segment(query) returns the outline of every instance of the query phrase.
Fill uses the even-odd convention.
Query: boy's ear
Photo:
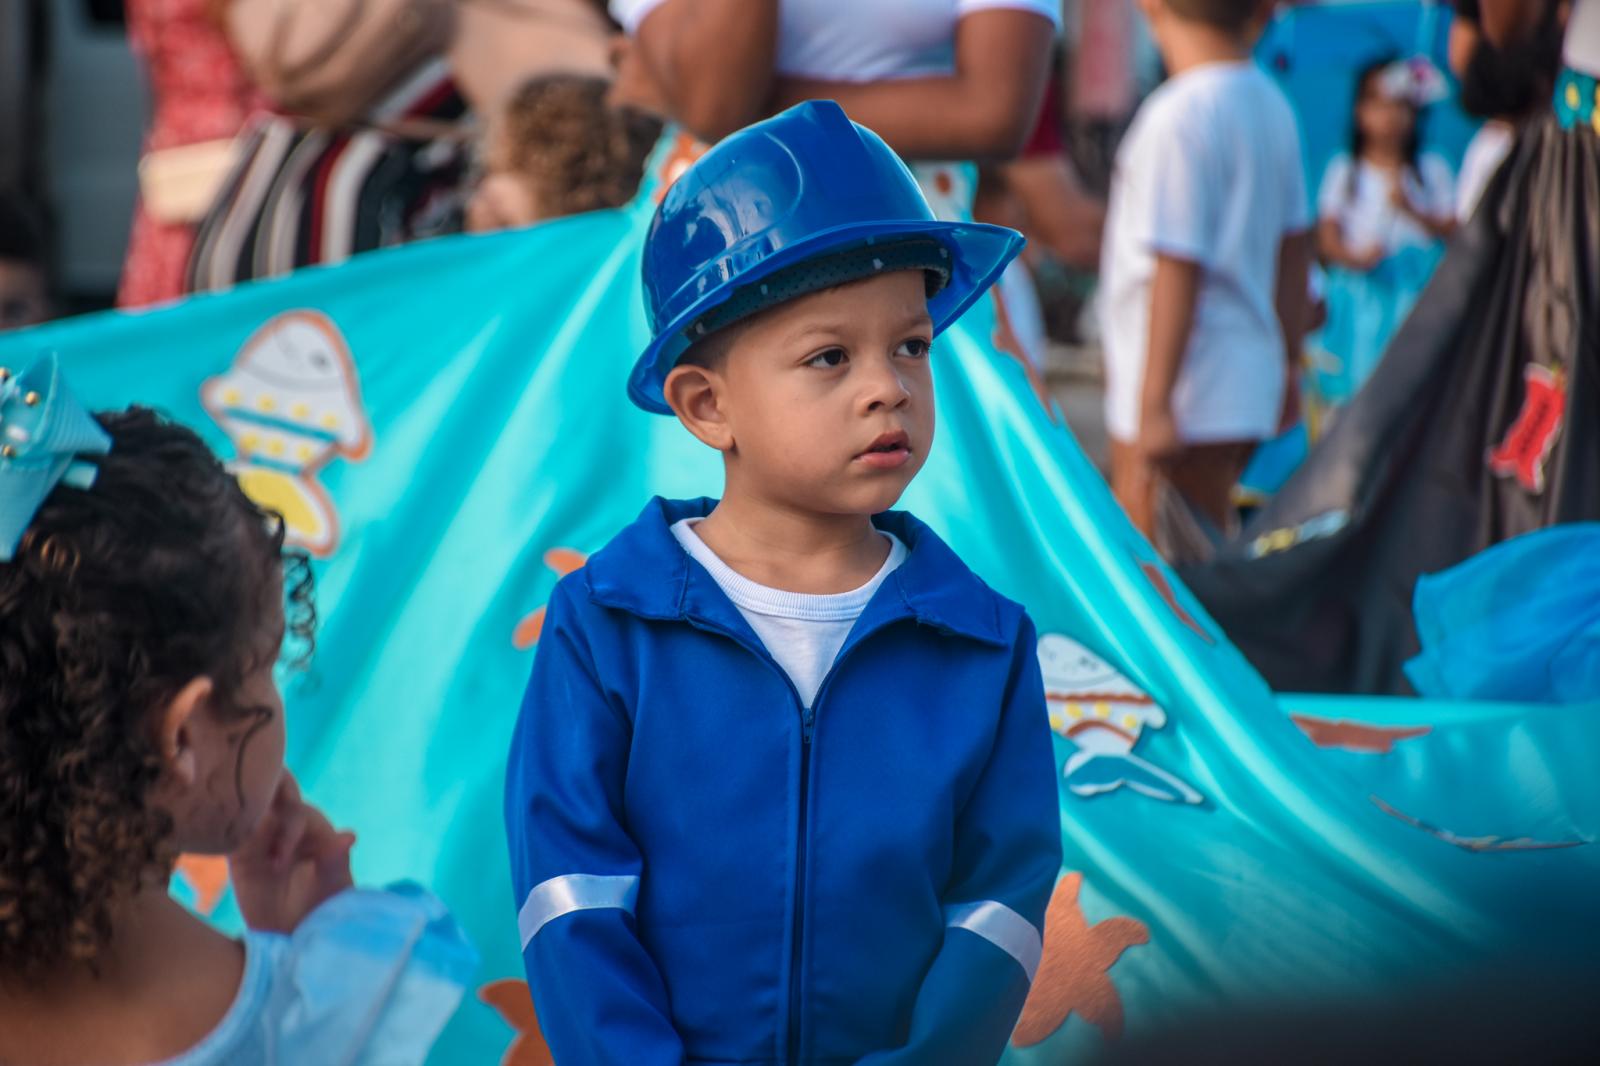
[[[734,443],[723,405],[725,382],[715,370],[689,364],[679,364],[667,376],[663,388],[666,401],[680,421],[698,439],[709,446],[725,452],[731,449]]]
[[[160,710],[157,720],[157,752],[164,771],[182,786],[193,786],[200,776],[200,733],[203,728],[200,712],[212,696],[215,686],[210,677],[200,676],[191,680]]]

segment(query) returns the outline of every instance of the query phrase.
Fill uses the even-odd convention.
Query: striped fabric
[[[421,67],[373,108],[364,127],[343,129],[316,129],[277,112],[257,115],[240,136],[239,160],[199,230],[185,280],[188,292],[218,290],[246,280],[278,276],[305,265],[337,263],[357,253],[460,230],[466,194],[468,110],[441,59]],[[404,137],[380,127],[427,122],[429,138]]]

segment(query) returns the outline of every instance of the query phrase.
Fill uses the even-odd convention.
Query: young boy
[[[1039,961],[1044,910],[1061,862],[1054,764],[1032,625],[1020,607],[989,590],[931,530],[907,514],[888,511],[926,459],[934,431],[930,341],[991,284],[1022,243],[1010,229],[937,223],[907,170],[882,142],[829,102],[809,102],[721,141],[672,186],[656,214],[644,251],[644,285],[654,338],[630,376],[630,397],[646,410],[672,414],[725,460],[722,500],[657,501],[554,593],[509,760],[506,810],[523,953],[542,1029],[559,1063],[992,1063],[1001,1055]]]
[[[1256,444],[1293,418],[1298,394],[1293,377],[1302,338],[1310,254],[1309,218],[1295,117],[1282,93],[1251,60],[1251,48],[1274,4],[1267,0],[1140,0],[1170,77],[1141,106],[1117,156],[1103,252],[1101,314],[1107,372],[1107,423],[1111,441],[1112,489],[1136,526],[1153,537],[1158,486],[1164,481],[1224,533],[1234,524],[1230,496]]]

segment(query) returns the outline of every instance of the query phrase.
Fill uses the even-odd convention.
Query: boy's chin
[[[818,513],[871,516],[891,509],[898,503],[909,483],[910,477],[889,479],[884,477],[881,484],[854,487],[845,491],[829,492],[825,491],[818,494],[812,505]]]

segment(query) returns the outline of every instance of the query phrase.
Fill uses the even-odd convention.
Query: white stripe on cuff
[[[1033,981],[1041,959],[1043,949],[1041,934],[1029,921],[1003,903],[991,900],[984,900],[945,908],[947,927],[966,929],[982,937],[1015,959],[1022,967],[1029,982]]]
[[[630,875],[567,874],[549,879],[532,888],[519,912],[518,923],[522,947],[524,951],[543,926],[554,919],[579,910],[613,908],[633,913],[639,886],[639,877]]]

